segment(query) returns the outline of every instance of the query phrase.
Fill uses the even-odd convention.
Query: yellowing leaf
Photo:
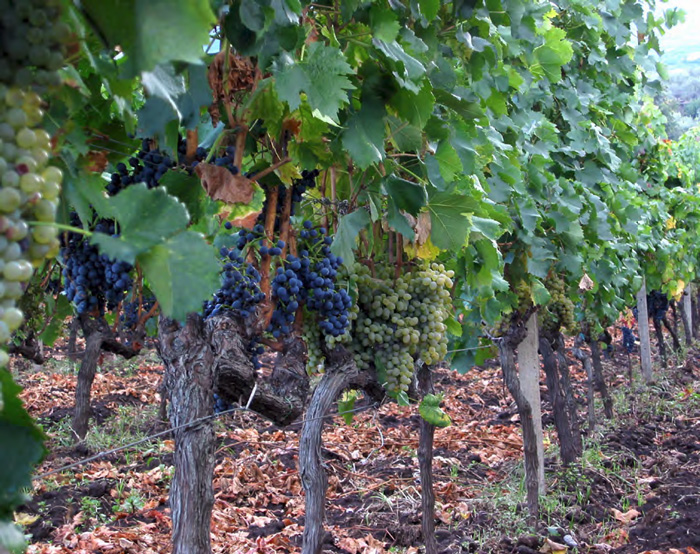
[[[434,246],[429,236],[424,244],[417,245],[414,243],[407,244],[404,249],[408,256],[412,258],[418,258],[429,261],[433,260],[438,256],[441,251],[438,247]]]
[[[675,300],[678,301],[680,300],[686,287],[685,281],[679,279],[678,281],[673,280],[669,283],[670,287],[670,291]]]
[[[671,230],[676,228],[676,221],[674,217],[672,216],[670,216],[668,220],[666,222],[666,228],[667,230]]]

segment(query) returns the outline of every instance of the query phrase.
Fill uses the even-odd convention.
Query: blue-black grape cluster
[[[140,315],[146,314],[155,306],[156,299],[153,297],[140,301],[132,301],[124,304],[120,318],[121,327],[127,329],[135,330],[138,324]]]
[[[61,251],[64,267],[63,272],[66,297],[73,302],[79,314],[96,311],[102,314],[106,309],[113,310],[123,300],[134,284],[130,274],[133,267],[125,262],[111,259],[99,253],[98,249],[83,236],[75,233],[69,233],[67,240]],[[114,228],[113,223],[101,220],[95,227],[95,231],[112,235]]]
[[[158,187],[160,178],[169,170],[177,164],[166,154],[151,148],[152,143],[151,139],[143,139],[141,148],[137,154],[129,158],[128,165],[124,163],[117,164],[117,171],[111,175],[111,179],[107,187],[107,191],[110,196],[114,196],[130,185],[143,182],[150,188]]]
[[[229,411],[232,407],[232,404],[221,397],[216,393],[214,393],[214,414],[218,414]]]
[[[635,352],[635,340],[636,342],[635,336],[631,328],[624,326],[622,328],[622,343],[625,350],[629,353]]]
[[[325,336],[338,337],[344,334],[349,324],[348,311],[353,304],[352,299],[346,290],[336,286],[338,270],[344,260],[331,252],[332,237],[327,236],[325,229],[321,227],[315,228],[312,221],[303,221],[303,227],[299,234],[298,256],[289,255],[277,269],[272,281],[272,296],[277,300],[268,331],[276,338],[290,334],[297,310],[304,303],[309,311],[318,313],[318,325]]]
[[[265,296],[260,287],[261,276],[257,269],[243,258],[237,250],[223,247],[220,252],[222,259],[223,267],[221,277],[221,287],[215,294],[212,300],[205,302],[203,313],[204,317],[208,318],[221,314],[238,316],[245,319],[254,313],[258,304],[264,300]]]
[[[647,306],[649,317],[660,322],[665,317],[669,307],[669,301],[667,296],[660,291],[655,290],[650,292],[647,297]]]

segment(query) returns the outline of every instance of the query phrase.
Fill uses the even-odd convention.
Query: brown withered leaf
[[[101,173],[105,171],[108,161],[106,152],[98,150],[90,150],[87,155],[89,162],[85,169],[90,172],[97,172]]]
[[[592,290],[594,287],[594,283],[590,277],[586,274],[584,274],[579,283],[579,290],[584,291]]]
[[[294,118],[284,119],[283,126],[283,130],[288,131],[292,134],[296,136],[299,134],[301,126],[301,121]]]
[[[200,163],[195,167],[195,171],[199,177],[202,185],[208,196],[215,200],[220,200],[230,204],[238,203],[249,204],[254,197],[254,189],[253,182],[249,179],[240,174],[234,175],[226,168],[206,163]]]
[[[220,117],[219,102],[224,101],[231,101],[234,93],[245,90],[252,90],[255,83],[255,68],[249,59],[230,52],[227,58],[225,49],[216,55],[209,67],[208,74],[208,81],[212,91],[213,102],[209,109],[214,125],[218,122]],[[228,64],[228,76],[224,74]]]
[[[619,521],[623,523],[628,524],[633,520],[640,516],[640,512],[634,509],[631,509],[624,513],[614,508],[611,509],[614,518]]]
[[[251,230],[256,225],[257,219],[261,211],[256,211],[242,217],[236,218],[232,221],[232,226]]]
[[[429,212],[423,212],[418,215],[418,218],[414,228],[416,235],[414,242],[419,246],[425,244],[430,236],[431,230],[431,220]]]

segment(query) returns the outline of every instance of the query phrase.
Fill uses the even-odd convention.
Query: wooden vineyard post
[[[641,363],[641,371],[644,379],[648,382],[652,380],[652,367],[651,358],[650,339],[649,320],[647,304],[647,298],[646,283],[644,280],[642,286],[637,294],[638,326],[640,343]]]
[[[693,334],[692,307],[690,285],[684,290],[681,302],[681,314],[685,337],[685,343],[688,347],[692,344]]]
[[[519,376],[521,389],[532,410],[532,420],[536,437],[538,467],[537,472],[538,491],[540,495],[545,495],[544,462],[544,449],[540,391],[540,360],[538,350],[539,343],[538,336],[537,314],[533,313],[527,321],[525,338],[517,348],[517,357],[519,368]]]

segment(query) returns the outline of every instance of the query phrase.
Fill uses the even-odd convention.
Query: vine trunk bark
[[[103,335],[100,330],[96,330],[86,336],[86,347],[77,377],[75,396],[75,405],[72,426],[75,437],[79,440],[83,440],[87,434],[89,419],[91,411],[91,389],[96,373],[103,340]]]
[[[418,457],[421,486],[422,530],[425,548],[425,554],[438,554],[438,546],[435,534],[435,499],[432,469],[435,426],[420,417],[420,431],[418,453]],[[422,398],[434,392],[431,367],[423,364],[418,371],[418,392]]]
[[[558,358],[548,338],[540,336],[539,343],[539,349],[543,359],[547,387],[549,391],[552,404],[556,431],[559,439],[562,463],[567,466],[574,462],[581,453],[577,450],[572,430],[565,398],[560,386],[560,381],[558,365]]]
[[[214,499],[212,482],[214,466],[214,433],[212,416],[214,405],[213,394],[215,378],[215,358],[209,345],[204,320],[198,315],[191,313],[183,326],[172,320],[161,317],[159,328],[160,352],[165,365],[166,379],[170,402],[170,419],[175,441],[174,464],[175,469],[170,492],[170,504],[172,515],[172,528],[173,554],[207,554],[211,552],[210,533],[210,520]]]
[[[672,338],[673,349],[678,353],[681,349],[681,345],[678,336],[677,328],[677,324],[675,324],[672,327],[669,322],[667,317],[665,317],[661,320],[664,326],[668,331]]]
[[[213,500],[212,484],[214,461],[212,416],[215,390],[226,401],[247,406],[279,425],[286,425],[300,416],[308,394],[308,377],[304,369],[305,351],[301,339],[286,341],[272,371],[260,380],[251,358],[249,328],[244,321],[223,315],[204,320],[198,314],[190,314],[184,326],[164,317],[159,322],[159,353],[165,367],[165,384],[170,405],[169,415],[175,438],[175,473],[170,494],[173,534],[173,554],[208,554],[210,550],[210,525]]]
[[[693,313],[691,299],[691,291],[689,286],[684,291],[680,305],[681,309],[681,316],[684,332],[685,342],[686,346],[691,346],[693,338]]]
[[[114,353],[128,359],[137,355],[139,351],[118,342],[114,337],[109,326],[103,317],[94,317],[87,315],[82,315],[77,318],[86,341],[86,349],[83,356],[77,378],[75,397],[75,404],[73,420],[73,430],[78,440],[83,440],[88,432],[88,426],[91,409],[91,389],[96,373],[100,356],[102,351]]]
[[[591,356],[593,364],[593,372],[595,387],[601,396],[604,407],[604,414],[607,419],[611,419],[614,415],[613,408],[613,402],[608,390],[603,371],[602,360],[599,341],[594,340],[589,340],[589,346],[591,350]]]
[[[580,361],[587,375],[587,381],[586,385],[588,414],[587,415],[589,427],[591,431],[595,429],[596,423],[594,397],[594,375],[593,364],[590,356],[581,348],[584,342],[580,336],[575,338],[573,351],[575,357]]]
[[[566,350],[565,341],[561,331],[557,336],[554,346],[558,361],[558,367],[560,375],[561,386],[565,399],[573,436],[577,451],[581,453],[583,450],[582,438],[579,421],[577,402],[572,385],[569,367],[569,361],[566,355]]]
[[[661,364],[664,369],[667,367],[667,358],[666,347],[663,335],[662,322],[654,317],[653,322],[658,347],[661,360]]]
[[[540,405],[533,406],[521,387],[521,383],[515,361],[515,348],[522,343],[528,334],[523,321],[513,322],[505,336],[498,341],[499,356],[506,386],[516,402],[521,422],[523,437],[527,498],[528,509],[531,523],[534,524],[537,520],[539,512],[539,498],[543,491],[545,483],[540,478],[543,472],[543,467],[540,460],[538,442],[542,438],[537,434],[535,419],[535,411],[540,412]]]
[[[299,439],[299,464],[301,481],[306,495],[305,506],[305,520],[303,538],[302,554],[321,554],[325,536],[324,531],[325,505],[327,485],[327,479],[322,460],[322,433],[325,419],[331,407],[340,394],[356,380],[360,373],[349,354],[334,362],[330,360],[325,373],[316,387],[311,398]]]

